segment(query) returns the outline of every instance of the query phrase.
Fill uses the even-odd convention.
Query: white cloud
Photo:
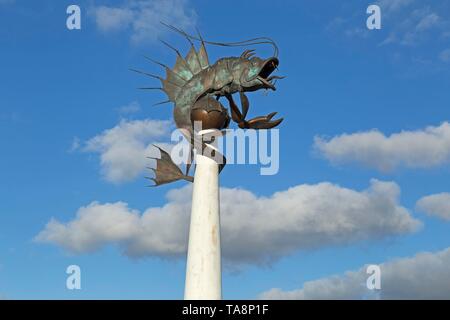
[[[420,2],[412,0],[381,0],[376,3],[380,6],[382,14],[383,28],[388,31],[388,36],[379,45],[398,44],[408,46],[418,45],[426,41],[438,38],[434,36],[430,36],[431,32],[444,34],[448,25],[448,20],[444,17],[436,13],[444,10],[438,5],[424,5]]]
[[[131,30],[131,41],[136,44],[155,41],[165,30],[160,23],[161,21],[169,24],[173,24],[182,29],[188,29],[195,26],[197,16],[194,10],[188,5],[188,1],[184,0],[142,0],[138,1],[127,1],[120,7],[102,6],[92,8],[91,12],[95,19],[97,26],[103,32],[111,32],[121,30]]]
[[[426,252],[418,254],[411,258],[397,259],[380,265],[381,273],[381,290],[369,290],[365,287],[368,276],[366,272],[367,268],[363,267],[355,271],[349,271],[343,274],[304,283],[303,288],[297,290],[287,291],[274,288],[261,294],[259,298],[266,299],[384,299],[388,300],[395,299],[450,299],[450,247],[442,251],[435,253]]]
[[[381,10],[381,31],[375,32],[369,30],[360,22],[361,16],[364,12],[360,8],[355,12],[349,12],[334,19],[325,27],[327,31],[335,31],[349,38],[365,38],[373,41],[377,41],[378,46],[395,45],[399,49],[398,45],[408,47],[421,45],[425,43],[435,43],[438,38],[447,34],[450,26],[450,22],[447,5],[438,4],[424,4],[419,1],[413,0],[379,0],[374,2]],[[409,59],[413,62],[428,59],[430,57],[420,57],[420,53],[413,51],[414,55],[410,55]],[[394,56],[401,54],[407,55],[408,53],[396,50]],[[381,41],[377,40],[381,36]]]
[[[100,6],[95,8],[94,12],[96,21],[98,27],[102,32],[117,31],[123,29],[125,29],[130,26],[133,20],[134,15],[132,10],[128,8],[119,8]]]
[[[130,238],[139,228],[140,217],[137,211],[129,209],[126,203],[121,202],[101,204],[94,202],[85,207],[81,207],[78,211],[75,219],[66,225],[60,223],[53,219],[48,223],[45,230],[37,238],[50,242],[54,242],[75,252],[85,252],[94,251],[103,245],[111,241],[124,241]]]
[[[141,107],[139,103],[136,101],[134,101],[126,105],[120,107],[116,110],[122,115],[126,115],[136,113],[140,111],[141,111]]]
[[[85,152],[92,152],[100,154],[100,160],[103,175],[108,182],[119,183],[129,181],[137,177],[149,164],[149,156],[153,157],[159,156],[159,152],[151,145],[157,143],[158,139],[168,138],[171,126],[170,121],[162,120],[147,120],[137,120],[131,121],[122,119],[118,125],[110,129],[105,130],[100,134],[88,140],[82,150]]]
[[[427,32],[433,32],[431,31],[441,32],[443,31],[441,27],[445,26],[443,19],[436,13],[432,11],[428,6],[424,8],[414,10],[409,14],[395,27],[390,36],[394,34],[399,44],[408,46],[420,44],[425,40],[428,39]]]
[[[79,150],[80,146],[81,146],[81,142],[79,138],[77,137],[73,137],[71,146],[70,147],[68,151],[70,153],[74,152],[78,150]]]
[[[356,27],[354,28],[350,28],[346,30],[344,32],[346,36],[351,37],[355,37],[366,38],[369,36],[370,32],[370,30],[366,28]]]
[[[377,130],[348,134],[344,134],[328,139],[316,136],[314,140],[314,149],[330,161],[337,164],[356,163],[364,165],[385,172],[393,170],[398,167],[417,168],[425,168],[434,167],[450,163],[450,125],[447,121],[437,127],[430,126],[422,130],[412,131],[404,131],[387,136]]]
[[[396,12],[410,5],[415,1],[413,0],[380,0],[376,3],[381,7],[383,13],[390,14],[394,12]]]
[[[442,193],[426,196],[418,200],[416,204],[416,209],[429,215],[438,217],[450,221],[450,193]]]
[[[375,240],[413,232],[421,226],[420,222],[412,217],[407,210],[398,203],[400,189],[395,183],[372,180],[370,187],[366,190],[360,192],[329,183],[322,183],[314,185],[300,185],[275,193],[268,197],[259,197],[248,190],[221,188],[221,213],[223,254],[227,262],[237,265],[260,263],[268,263],[298,250],[310,250],[325,246],[347,244],[367,240]],[[191,188],[189,184],[185,188],[171,190],[167,195],[168,202],[164,206],[149,208],[140,215],[123,203],[103,204],[95,202],[80,209],[73,220],[67,223],[51,220],[36,238],[38,241],[56,244],[72,252],[89,252],[109,243],[121,245],[126,255],[133,257],[156,256],[181,256],[185,255],[189,223]]]
[[[434,13],[430,13],[422,17],[419,21],[416,27],[416,30],[421,31],[429,30],[430,29],[440,24],[441,19],[437,14],[433,12]]]

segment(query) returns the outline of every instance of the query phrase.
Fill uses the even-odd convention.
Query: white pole
[[[194,177],[192,205],[187,260],[185,291],[184,296],[185,300],[220,300],[222,297],[221,286],[221,258],[220,235],[219,196],[219,189],[218,166],[217,162],[203,155],[196,154],[196,168]]]

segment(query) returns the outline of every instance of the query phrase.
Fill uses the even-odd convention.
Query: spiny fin
[[[203,69],[205,69],[209,67],[209,61],[208,56],[204,43],[202,42],[198,53],[198,57],[200,61],[201,67]]]
[[[199,50],[198,52],[198,56],[200,63],[202,69],[205,69],[209,67],[209,62],[208,55],[206,50],[205,43],[203,39],[199,30],[200,29],[196,29],[197,31],[198,36],[201,41],[201,45]]]
[[[192,45],[185,59],[193,73],[195,74],[199,73],[202,69],[200,64],[200,60],[197,54],[195,47]]]
[[[175,102],[176,98],[181,89],[182,88],[172,83],[168,80],[161,80],[161,82],[163,86],[163,90],[167,95],[168,96],[170,101]]]
[[[161,42],[176,52],[177,56],[177,59],[174,68],[171,70],[177,74],[187,81],[191,79],[192,78],[194,74],[187,63],[178,50],[166,42],[162,40],[161,41]]]
[[[167,100],[153,104],[153,106],[156,106],[172,102],[173,101]]]
[[[160,76],[152,74],[139,70],[131,68],[129,70],[143,75],[151,77],[157,79],[161,80],[162,78]]]
[[[129,69],[132,71],[152,77],[160,80],[162,85],[162,89],[168,96],[170,101],[174,102],[177,95],[183,86],[185,85],[186,81],[161,63],[147,57],[146,58],[153,62],[158,64],[166,68],[166,74],[167,78],[163,79],[162,77],[145,72],[139,70],[133,69]],[[160,89],[153,87],[147,87],[145,88],[139,88],[142,89]]]
[[[187,82],[187,81],[179,75],[170,69],[171,68],[166,67],[166,80],[172,83],[178,85],[176,86],[183,87]]]
[[[187,81],[191,79],[192,78],[194,74],[191,69],[190,69],[188,64],[185,60],[185,59],[180,56],[177,56],[177,59],[175,65],[172,70],[177,74]]]
[[[161,159],[155,158],[156,162],[156,168],[152,169],[155,173],[155,177],[150,179],[155,182],[155,186],[161,185],[183,179],[188,181],[193,182],[193,177],[189,176],[183,174],[181,170],[172,160],[169,154],[161,148],[155,145],[154,146],[159,149],[161,155]]]
[[[144,58],[162,67],[166,70],[166,80],[180,87],[184,86],[185,85],[187,81],[179,75],[174,72],[166,65],[153,59],[148,57],[144,55]]]

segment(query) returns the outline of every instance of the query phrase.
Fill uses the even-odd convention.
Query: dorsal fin
[[[166,69],[166,79],[162,79],[160,78],[164,92],[166,93],[170,101],[174,102],[178,94],[188,81],[196,74],[209,67],[209,62],[204,43],[203,40],[199,51],[197,52],[193,43],[187,38],[191,45],[191,47],[185,58],[183,58],[178,50],[166,42],[161,40],[161,42],[176,52],[177,56],[176,63],[172,69],[161,63],[148,58],[146,58],[160,65]]]
[[[178,86],[166,79],[167,80],[161,80],[161,82],[163,86],[163,90],[167,95],[168,96],[170,101],[175,102],[175,99],[178,93],[179,93],[181,89],[182,88]]]
[[[171,68],[166,67],[166,80],[172,83],[178,85],[176,86],[183,87],[186,83],[187,81],[179,75],[170,69]]]
[[[202,69],[205,69],[209,67],[209,62],[208,55],[206,50],[205,43],[198,29],[196,29],[197,31],[198,36],[201,41],[201,45],[200,48],[198,52],[198,56],[200,63]]]
[[[166,65],[153,59],[146,56],[144,56],[145,58],[154,63],[159,65],[165,69],[166,71],[166,80],[180,87],[184,86],[184,85],[187,81],[179,75],[174,72]]]
[[[187,81],[191,79],[192,78],[194,74],[190,69],[186,61],[181,56],[177,56],[177,59],[175,65],[172,70],[177,74]]]
[[[202,42],[198,53],[198,57],[200,61],[201,67],[203,69],[205,69],[209,67],[209,61],[208,56],[204,43]]]
[[[176,64],[175,65],[172,70],[177,74],[187,81],[191,79],[193,77],[194,73],[190,68],[188,64],[177,49],[172,46],[166,42],[162,40],[160,41],[176,52],[177,56]]]
[[[195,74],[199,73],[202,69],[200,64],[200,60],[197,54],[195,47],[192,45],[185,59],[193,73]]]
[[[185,59],[187,62],[189,66],[191,71],[195,74],[199,73],[202,69],[199,57],[195,48],[194,44],[189,37],[185,37],[190,44],[190,49]]]

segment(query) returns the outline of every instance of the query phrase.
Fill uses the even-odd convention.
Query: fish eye
[[[252,57],[250,61],[251,62],[253,66],[258,66],[262,63],[262,59],[261,59],[257,57]]]

